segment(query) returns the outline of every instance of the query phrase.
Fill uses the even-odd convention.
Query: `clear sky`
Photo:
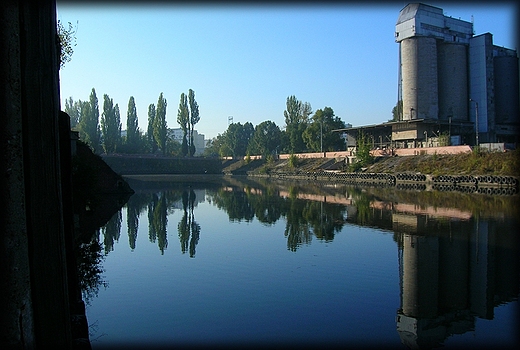
[[[127,105],[131,95],[135,99],[140,130],[146,131],[148,107],[151,103],[156,104],[161,91],[167,100],[167,123],[169,128],[178,128],[177,117],[180,95],[193,88],[200,111],[200,121],[195,128],[208,139],[223,133],[228,127],[229,117],[233,117],[233,122],[250,122],[255,126],[269,119],[281,128],[285,127],[284,114],[287,97],[293,95],[299,100],[310,103],[314,111],[329,107],[345,122],[356,126],[381,123],[389,120],[397,99],[398,46],[394,39],[395,25],[400,11],[408,2],[331,3],[326,5],[307,3],[261,4],[249,5],[245,3],[184,5],[178,2],[115,2],[107,4],[100,2],[63,2],[57,1],[57,18],[64,23],[70,22],[77,27],[77,39],[72,58],[60,72],[62,110],[66,99],[87,100],[93,87],[96,91],[102,115],[103,95],[107,94],[119,105],[123,130],[126,126]],[[512,2],[452,3],[426,2],[443,9],[445,15],[469,21],[473,18],[475,35],[492,32],[495,45],[517,49],[516,26],[516,5]]]

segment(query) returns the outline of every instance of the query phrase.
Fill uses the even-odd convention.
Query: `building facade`
[[[373,139],[373,144],[381,147],[406,148],[489,143],[502,143],[514,146],[520,142],[519,68],[517,51],[494,45],[492,33],[474,35],[473,23],[445,16],[441,8],[419,3],[410,3],[400,11],[395,28],[395,40],[399,45],[398,100],[398,120],[380,124],[339,130],[355,139],[361,131]]]
[[[195,148],[195,156],[201,156],[204,152],[204,148],[205,150],[206,143],[204,139],[204,134],[199,134],[196,129],[193,132],[193,137]],[[168,129],[168,130],[167,134],[169,138],[181,144],[182,144],[184,132],[181,128],[176,128],[174,129]]]
[[[457,140],[472,144],[478,142],[503,142],[514,143],[518,142],[518,128],[520,121],[518,56],[516,50],[494,46],[491,32],[474,36],[473,23],[445,16],[442,9],[421,3],[413,3],[406,6],[401,10],[396,24],[395,39],[399,46],[399,100],[403,102],[399,122],[422,120],[423,136],[428,134],[428,124],[434,124],[431,135],[446,131]],[[409,127],[397,126],[392,132],[392,140],[397,141],[419,141],[423,138],[420,132],[410,133],[410,130],[419,130],[413,124]]]

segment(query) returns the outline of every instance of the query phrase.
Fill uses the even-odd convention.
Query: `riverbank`
[[[362,173],[382,173],[386,174],[413,173],[436,176],[443,175],[473,175],[518,176],[520,172],[520,150],[504,152],[489,152],[454,154],[376,157],[373,163],[361,169]],[[349,169],[342,158],[304,158],[292,163],[286,159],[274,161],[269,163],[262,160],[249,161],[245,160],[239,160],[226,164],[223,169],[224,173],[236,175],[270,175],[307,172],[314,172],[331,171],[343,173],[350,173]]]

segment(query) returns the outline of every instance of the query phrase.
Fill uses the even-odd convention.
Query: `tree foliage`
[[[304,103],[300,101],[293,95],[287,98],[286,105],[286,109],[284,112],[286,126],[286,130],[289,140],[289,151],[292,153],[298,153],[304,151],[305,145],[302,135],[307,126],[309,117],[312,112],[311,105],[307,102]]]
[[[401,100],[399,100],[393,108],[392,111],[392,119],[388,121],[398,121],[403,120],[403,101]]]
[[[217,136],[212,139],[208,142],[204,151],[204,156],[209,157],[214,157],[225,156],[225,154],[220,152],[222,148],[223,148],[225,135],[219,134]]]
[[[200,119],[199,112],[199,107],[196,101],[195,100],[195,94],[193,90],[189,89],[188,97],[190,109],[190,119],[189,119],[191,127],[190,133],[189,148],[189,156],[193,156],[195,152],[194,137],[194,126],[198,123]]]
[[[147,137],[147,141],[148,147],[151,153],[155,153],[157,149],[157,142],[155,141],[154,134],[154,124],[156,113],[156,109],[154,104],[153,103],[149,105],[148,110],[148,116]]]
[[[181,93],[177,117],[177,121],[181,128],[183,132],[183,138],[181,146],[181,152],[182,156],[187,156],[189,148],[188,143],[188,134],[190,126],[189,114],[188,99],[185,93]]]
[[[261,155],[265,157],[274,153],[278,153],[280,151],[279,146],[281,145],[282,135],[280,128],[272,121],[264,121],[256,126],[253,136],[249,143],[248,150],[248,154]]]
[[[163,93],[161,92],[158,99],[156,113],[153,126],[153,134],[158,146],[161,150],[164,156],[166,153],[166,145],[167,131],[166,112],[167,102],[165,98],[163,97]]]
[[[114,107],[113,100],[105,93],[104,98],[103,111],[101,121],[101,127],[103,139],[103,147],[106,154],[117,152],[116,151],[120,143],[121,135],[121,128],[120,115],[119,108],[117,104]]]
[[[64,110],[69,116],[70,117],[70,121],[71,129],[77,129],[81,114],[81,100],[75,101],[73,101],[72,97],[69,97],[69,98],[65,100],[65,110]]]
[[[231,156],[236,158],[245,156],[247,152],[247,148],[250,140],[253,136],[254,132],[254,127],[250,122],[246,122],[243,126],[241,123],[233,123],[229,125],[227,130],[224,135],[224,141],[221,147],[220,154],[226,156]]]
[[[60,69],[63,68],[66,63],[71,61],[71,58],[73,54],[76,43],[77,23],[74,29],[70,21],[68,24],[67,29],[59,19],[57,22],[57,32],[59,40],[60,52]]]
[[[356,156],[358,166],[364,166],[372,163],[374,158],[370,153],[371,149],[371,143],[367,134],[362,131],[360,131],[358,135],[357,141],[357,145]]]
[[[345,123],[338,117],[334,115],[333,109],[329,107],[325,107],[324,109],[318,109],[311,119],[312,121],[305,130],[302,136],[307,148],[316,152],[325,151],[323,152],[332,151],[336,151],[344,148],[344,140],[341,138],[339,133],[332,132],[332,130],[340,129],[345,127]]]
[[[100,135],[101,133],[99,125],[99,112],[98,101],[95,90],[93,87],[90,96],[89,101],[83,102],[80,101],[79,106],[80,114],[78,126],[78,130],[80,134],[80,138],[92,149],[94,153],[98,153],[101,151],[100,142]]]
[[[136,110],[135,100],[132,95],[129,99],[127,112],[126,135],[126,143],[128,151],[132,152],[136,152],[139,147],[140,136],[138,124],[137,109]]]

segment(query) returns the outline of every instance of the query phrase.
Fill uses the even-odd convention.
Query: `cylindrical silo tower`
[[[508,56],[498,56],[494,58],[494,67],[495,111],[495,124],[507,124],[518,123],[520,118],[519,103],[519,76],[518,59],[516,54]]]
[[[437,62],[437,47],[435,38],[427,37],[413,37],[401,41],[401,65],[403,100],[403,120],[418,119],[437,119],[438,115],[438,97]]]
[[[420,119],[448,119],[450,115],[455,120],[467,119],[468,87],[467,55],[465,46],[472,34],[472,23],[459,20],[444,16],[442,9],[421,3],[411,3],[401,10],[396,26],[395,38],[400,45],[402,99],[403,103],[403,120]]]
[[[429,236],[422,236],[405,234],[403,238],[403,261],[402,292],[402,303],[401,308],[404,315],[417,318],[435,318],[438,314],[438,297],[439,287],[438,283],[439,269],[439,246],[437,237]]]
[[[438,89],[439,119],[444,120],[448,120],[450,116],[452,121],[468,121],[468,88],[467,45],[447,42],[437,42],[438,62]]]

